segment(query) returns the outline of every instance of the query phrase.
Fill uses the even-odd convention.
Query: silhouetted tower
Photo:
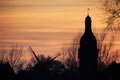
[[[80,74],[80,80],[95,80],[95,79],[97,75],[96,76],[97,72],[97,61],[98,55],[97,42],[95,37],[93,33],[92,34],[91,24],[92,20],[91,22],[91,17],[89,15],[89,11],[88,14],[86,18],[85,19],[85,31],[82,37],[81,38],[80,43],[80,47],[78,53],[79,62],[80,66],[79,64]]]

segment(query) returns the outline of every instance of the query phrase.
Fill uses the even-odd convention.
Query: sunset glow
[[[33,47],[37,53],[50,54],[54,54],[58,52],[61,48],[64,42],[70,42],[79,32],[83,32],[84,28],[84,21],[87,14],[87,8],[90,8],[90,15],[92,18],[92,26],[95,30],[99,30],[104,27],[105,27],[105,25],[103,13],[100,8],[102,3],[101,4],[100,0],[9,0],[1,0],[0,3],[0,44],[3,45],[8,45],[17,44],[26,48],[30,47],[29,46]]]

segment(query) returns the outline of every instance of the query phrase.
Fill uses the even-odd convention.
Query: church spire
[[[92,33],[91,24],[92,21],[90,15],[89,17],[89,12],[90,8],[88,8],[87,13],[87,15],[85,19],[85,33]]]
[[[80,46],[78,52],[79,64],[80,76],[80,80],[98,80],[96,79],[97,77],[98,70],[97,67],[97,63],[98,63],[97,61],[98,55],[97,42],[95,37],[93,33],[92,32],[92,27],[91,29],[92,24],[91,26],[92,21],[91,17],[89,15],[89,9],[88,7],[87,14],[87,15],[85,19],[85,31],[80,40]]]
[[[89,15],[90,8],[88,8],[87,11],[87,15]]]

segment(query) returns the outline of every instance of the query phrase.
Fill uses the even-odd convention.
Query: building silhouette
[[[79,64],[80,76],[80,80],[95,80],[97,76],[97,61],[98,55],[97,42],[95,37],[93,33],[92,32],[91,24],[92,22],[91,17],[88,15],[90,14],[88,14],[85,19],[85,30],[83,35],[80,40],[80,47],[78,51]]]

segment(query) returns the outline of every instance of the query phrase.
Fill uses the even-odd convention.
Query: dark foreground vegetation
[[[63,65],[60,61],[56,60],[51,60],[53,59],[49,57],[45,57],[42,55],[40,55],[39,59],[41,60],[33,65],[35,66],[33,66],[29,64],[28,64],[26,69],[18,71],[18,73],[15,73],[9,64],[10,63],[6,63],[0,62],[0,80],[80,80],[79,77],[80,79],[79,71],[78,67],[74,68],[75,69],[70,68],[66,68],[65,65]],[[97,78],[99,78],[96,80],[118,80],[120,79],[119,75],[120,77],[120,64],[118,64],[114,62],[112,64],[107,67],[107,68],[102,71],[99,71],[98,74]]]
[[[71,58],[73,57],[70,57],[65,60],[64,59],[65,63],[61,62],[62,61],[55,59],[61,56],[60,55],[59,53],[57,56],[53,57],[47,56],[49,57],[47,57],[43,55],[39,55],[37,56],[33,50],[31,49],[33,48],[28,48],[30,49],[32,54],[33,54],[33,56],[29,62],[27,63],[24,61],[22,59],[22,62],[20,61],[14,64],[15,65],[17,66],[12,67],[10,63],[10,60],[4,59],[7,61],[1,61],[0,64],[0,80],[80,80],[79,78],[81,77],[79,73],[79,69],[78,62],[73,59]],[[120,76],[120,64],[115,63],[117,62],[113,62],[106,67],[102,70],[98,68],[97,80],[118,80],[120,79],[119,74]],[[15,60],[13,55],[10,59],[13,59],[13,62],[16,62],[17,59],[16,58]],[[19,48],[14,48],[14,50],[22,50]],[[18,52],[20,51],[15,51]],[[19,57],[18,59],[20,59]],[[24,64],[22,63],[24,62]],[[101,67],[100,65],[99,67]],[[69,54],[70,56],[70,53]]]

